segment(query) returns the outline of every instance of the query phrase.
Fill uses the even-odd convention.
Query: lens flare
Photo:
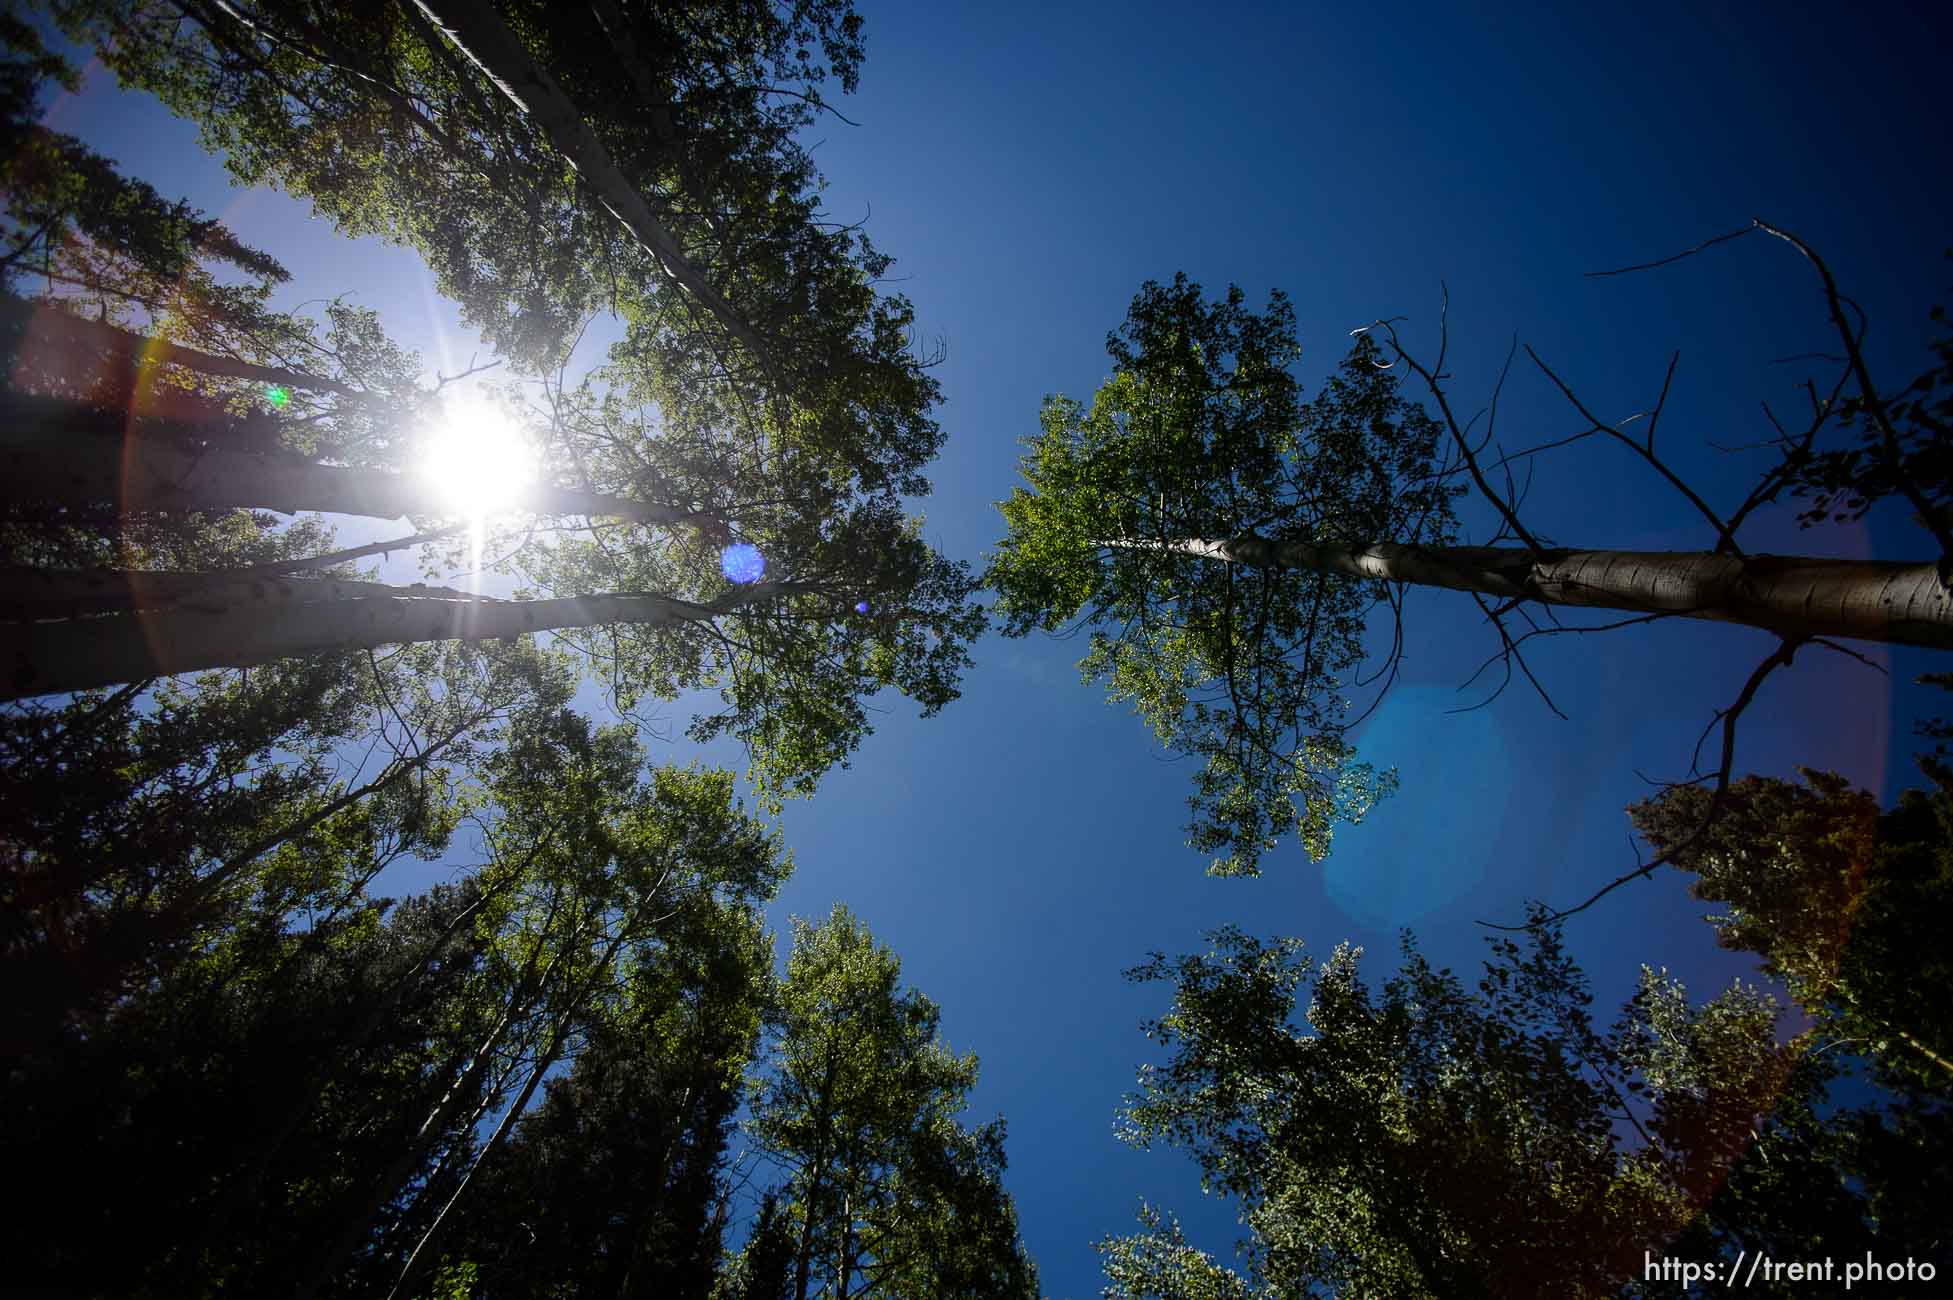
[[[759,582],[764,573],[765,566],[763,557],[756,547],[743,543],[738,543],[723,549],[721,556],[721,569],[725,577],[734,583],[749,584]]]

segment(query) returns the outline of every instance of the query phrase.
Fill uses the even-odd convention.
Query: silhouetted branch
[[[1583,911],[1625,884],[1650,875],[1659,867],[1670,864],[1690,851],[1707,833],[1721,815],[1726,802],[1734,756],[1736,725],[1764,681],[1775,669],[1790,665],[1796,651],[1808,638],[1784,637],[1777,649],[1753,670],[1731,707],[1718,713],[1709,726],[1721,722],[1723,733],[1720,760],[1709,805],[1702,821],[1691,834],[1664,853],[1613,880],[1576,905],[1549,913],[1545,919],[1551,924]],[[1481,921],[1481,925],[1500,930],[1524,931],[1527,925],[1513,926]]]
[[[1800,238],[1757,218],[1753,226],[1790,244],[1812,264],[1821,278],[1831,319],[1843,344],[1865,408],[1881,434],[1895,484],[1917,513],[1920,523],[1930,531],[1941,548],[1941,581],[1946,584],[1949,566],[1953,566],[1953,532],[1903,469],[1901,451],[1896,430],[1871,378],[1861,347],[1864,329],[1862,309],[1841,294],[1825,260]],[[1862,320],[1855,333],[1843,313],[1847,302]]]
[[[1588,278],[1602,278],[1657,268],[1675,263],[1718,244],[1731,241],[1751,233],[1757,228],[1755,224],[1705,240],[1682,252],[1654,261],[1626,266],[1613,269],[1586,273]]]
[[[1732,530],[1716,514],[1711,507],[1655,454],[1653,448],[1654,429],[1669,390],[1679,353],[1674,354],[1663,383],[1661,395],[1651,420],[1645,443],[1638,443],[1614,426],[1601,421],[1531,347],[1527,346],[1528,355],[1561,392],[1581,416],[1590,421],[1594,432],[1603,433],[1621,442],[1645,460],[1700,513],[1711,523],[1720,537],[1716,550],[1740,556],[1742,552],[1736,542]]]
[[[1446,394],[1434,373],[1420,365],[1404,348],[1395,330],[1392,317],[1352,331],[1352,335],[1362,334],[1373,328],[1381,327],[1389,338],[1392,351],[1423,378],[1434,399],[1479,491],[1499,512],[1513,536],[1531,551],[1538,553],[1545,549],[1535,536],[1518,521],[1514,506],[1496,494],[1487,482],[1463,430],[1459,427]],[[1502,369],[1500,383],[1502,387],[1506,371]],[[1511,355],[1509,351],[1506,368],[1510,367]],[[1497,391],[1495,387],[1494,406],[1496,410]]]
[[[1510,682],[1512,665],[1515,661],[1524,675],[1551,711],[1562,720],[1567,720],[1567,715],[1560,710],[1530,669],[1519,649],[1519,644],[1504,625],[1501,613],[1490,608],[1481,594],[1472,591],[1473,598],[1498,632],[1502,645],[1502,651],[1486,660],[1460,688],[1468,687],[1495,660],[1503,662],[1506,672],[1501,684],[1490,696],[1476,704],[1447,712],[1470,712],[1487,705],[1499,696]]]

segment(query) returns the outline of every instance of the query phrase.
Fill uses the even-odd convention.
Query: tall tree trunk
[[[0,565],[0,618],[17,621],[73,618],[108,613],[179,607],[215,612],[234,605],[257,602],[270,610],[293,604],[401,594],[400,587],[328,576],[230,576],[221,571],[135,571],[115,569],[58,569],[19,565]],[[466,600],[482,599],[475,592],[418,584],[406,590],[411,595]]]
[[[84,403],[13,396],[0,403],[0,481],[4,498],[79,507],[109,504],[124,510],[176,510],[259,509],[291,514],[312,511],[389,519],[460,514],[423,477],[376,469],[316,464],[292,453],[257,453],[191,445],[168,434],[221,441],[225,431],[218,425],[183,421],[133,422],[125,412]],[[531,485],[514,492],[505,509],[539,514],[611,517],[651,526],[698,523],[710,516],[678,508],[542,485]]]
[[[258,382],[285,388],[327,392],[351,398],[371,399],[377,396],[335,379],[209,353],[88,318],[62,308],[10,295],[0,295],[0,340],[28,350],[30,373],[39,352],[45,350],[49,364],[70,364],[75,350],[93,353],[95,361],[109,360],[128,372],[168,364],[210,375]],[[9,336],[25,336],[16,341]]]
[[[1270,540],[1251,534],[1229,539],[1100,541],[1099,546],[1112,549],[1166,552],[1267,568],[1307,569],[1369,579],[1474,592],[1494,598],[1733,622],[1792,636],[1838,636],[1938,648],[1953,648],[1953,593],[1941,585],[1935,565],[1699,552],[1646,552],[1552,548],[1534,552],[1518,547],[1424,547],[1385,542],[1355,545]]]
[[[829,1130],[832,1117],[832,1092],[839,1063],[830,1049],[824,1064],[823,1080],[816,1094],[815,1102],[820,1119],[817,1132],[817,1145],[812,1164],[812,1172],[805,1198],[805,1209],[795,1264],[794,1300],[806,1300],[811,1278],[814,1218],[818,1207],[829,1154]]]
[[[842,1234],[837,1253],[837,1278],[833,1300],[847,1300],[850,1280],[855,1269],[856,1240],[853,1232],[851,1191],[844,1190],[841,1216]]]
[[[220,611],[173,609],[67,620],[0,624],[0,700],[80,690],[153,677],[222,667],[249,668],[290,656],[429,641],[503,639],[546,630],[620,624],[659,626],[711,618],[798,590],[793,584],[760,583],[738,589],[708,606],[653,594],[612,594],[527,601],[459,600],[423,596],[411,588],[393,588],[396,594],[292,605],[275,602],[270,592]]]
[[[577,108],[550,73],[534,60],[487,0],[414,0],[418,7],[492,83],[547,135],[604,204],[674,279],[687,290],[766,367],[772,367],[769,351],[755,330],[686,257],[676,238],[658,221],[640,191],[620,171]]]
[[[560,1014],[552,1024],[547,1047],[534,1065],[522,1091],[504,1113],[493,1132],[409,1255],[386,1300],[394,1300],[427,1249],[438,1239],[451,1213],[493,1151],[497,1149],[515,1121],[524,1111],[548,1070],[553,1066],[567,1042],[570,1020],[578,1008],[574,1003]],[[620,933],[601,959],[602,968],[606,968],[625,935]],[[590,981],[581,986],[583,992],[588,992]]]
[[[1902,1040],[1941,1069],[1953,1074],[1953,1063],[1906,1030],[1887,1026]]]
[[[795,1262],[794,1300],[807,1300],[811,1276],[814,1221],[818,1196],[824,1171],[821,1159],[817,1156],[812,1169]]]
[[[351,1032],[317,1052],[280,1110],[281,1121],[256,1135],[246,1155],[239,1160],[205,1214],[205,1229],[186,1254],[189,1259],[216,1245],[238,1207],[257,1197],[273,1158],[315,1109],[330,1077],[330,1068],[340,1054],[361,1050],[403,1001],[412,984],[432,962],[455,952],[455,931],[481,907],[486,898],[478,898],[457,916],[411,968],[391,982]],[[300,940],[299,949],[318,946],[311,942],[316,929]],[[274,977],[284,969],[283,963],[274,969]]]

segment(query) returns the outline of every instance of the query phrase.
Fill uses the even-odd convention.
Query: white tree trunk
[[[416,585],[405,589],[385,584],[323,576],[230,576],[217,572],[129,571],[110,569],[46,569],[29,566],[0,566],[0,618],[20,620],[70,618],[115,612],[176,607],[211,612],[256,602],[260,608],[278,609],[293,605],[362,597],[409,595],[469,600],[482,598],[475,593],[445,587]]]
[[[1940,583],[1935,565],[1699,552],[1645,552],[1554,548],[1535,553],[1519,547],[1424,547],[1387,543],[1353,546],[1270,540],[1251,535],[1238,538],[1100,542],[1110,549],[1164,551],[1261,567],[1307,569],[1369,579],[1474,592],[1494,598],[1733,622],[1792,636],[1830,636],[1953,649],[1953,593]]]
[[[0,463],[6,470],[0,495],[16,500],[39,500],[67,506],[113,505],[122,510],[260,509],[290,514],[312,511],[389,519],[450,516],[460,513],[440,500],[432,484],[419,477],[373,469],[320,465],[299,458],[217,449],[192,451],[166,437],[137,434],[122,438],[73,431],[51,407],[45,423],[0,430]],[[651,526],[697,522],[702,515],[607,495],[533,485],[519,492],[506,509],[541,514],[613,517]]]
[[[709,606],[653,594],[611,594],[526,601],[460,600],[415,594],[415,588],[393,588],[396,594],[300,604],[279,604],[270,594],[218,611],[173,609],[62,620],[0,624],[0,701],[77,690],[205,669],[255,667],[284,657],[427,641],[504,639],[546,630],[614,624],[664,625],[709,619],[794,590],[783,584],[761,583],[740,589]]]
[[[78,347],[105,354],[130,367],[167,364],[181,366],[208,375],[241,379],[301,390],[328,392],[360,400],[376,396],[338,380],[277,367],[261,365],[199,350],[90,319],[61,308],[8,296],[0,298],[0,327],[19,329],[28,336],[30,357],[45,352],[52,363],[67,359],[71,349]]]
[[[687,258],[677,241],[656,218],[640,191],[623,175],[573,103],[546,69],[534,60],[487,0],[414,0],[421,12],[549,137],[609,209],[660,264],[764,364],[771,364],[768,351],[755,331]]]

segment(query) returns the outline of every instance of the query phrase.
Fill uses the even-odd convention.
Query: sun
[[[428,441],[421,457],[421,471],[449,509],[478,521],[509,508],[537,477],[536,453],[510,419],[487,400],[472,398],[450,404]]]

